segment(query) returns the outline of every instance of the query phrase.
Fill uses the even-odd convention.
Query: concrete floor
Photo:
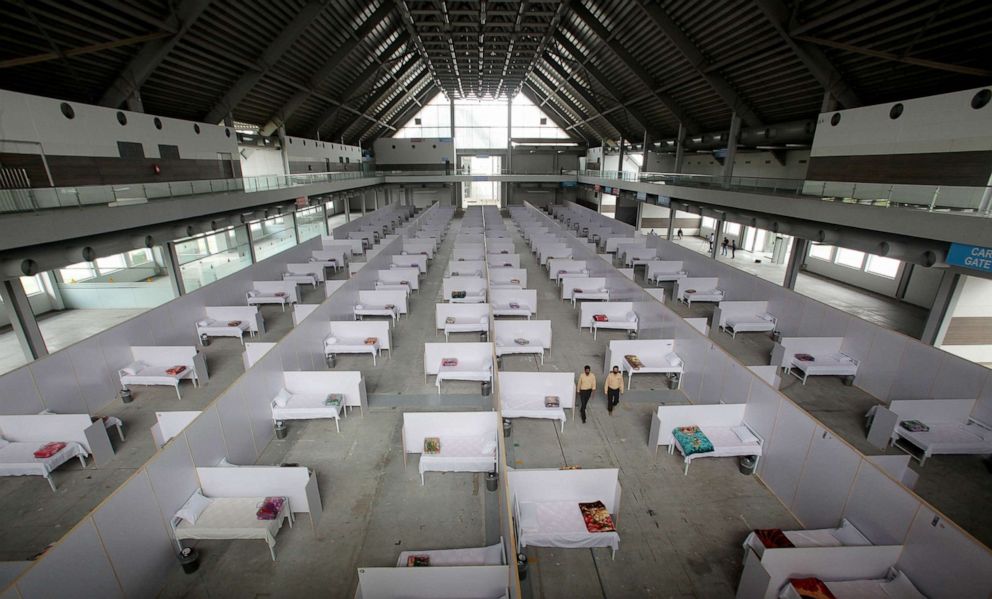
[[[135,387],[133,404],[126,404],[116,401],[99,414],[119,417],[124,422],[126,441],[122,443],[114,430],[108,432],[117,453],[108,464],[97,466],[91,460],[84,470],[76,459],[60,467],[53,475],[59,491],[53,493],[43,477],[0,477],[0,502],[7,516],[0,525],[0,561],[13,561],[29,559],[62,536],[148,460],[156,450],[150,431],[157,411],[201,410],[235,381],[244,371],[242,358],[243,346],[234,338],[218,338],[202,351],[206,354],[210,383],[195,389],[191,383],[182,383],[183,400],[179,401],[171,387]],[[292,327],[292,311],[282,312],[278,306],[260,306],[268,333],[255,339],[261,341],[279,341]],[[324,299],[324,289],[301,286],[303,302],[318,303]],[[93,310],[100,316],[109,311]],[[346,277],[343,270],[337,277]]]
[[[865,320],[916,338],[922,333],[928,310],[878,294],[807,272],[801,272],[797,279],[795,291]],[[738,250],[735,258],[720,255],[718,250],[717,260],[781,286],[784,279],[785,264],[773,264],[767,254],[759,254]],[[708,241],[699,237],[686,237],[676,243],[701,254],[708,255]],[[755,259],[760,259],[761,263],[755,263]]]
[[[176,571],[170,578],[162,597],[302,596],[354,597],[358,566],[394,566],[398,553],[405,550],[478,546],[499,541],[496,494],[486,492],[481,474],[429,473],[427,486],[420,486],[415,456],[403,467],[400,433],[402,410],[438,409],[429,405],[486,405],[477,383],[446,383],[442,397],[423,378],[422,343],[444,340],[434,335],[434,305],[458,224],[454,223],[418,294],[413,295],[412,312],[394,330],[394,355],[374,369],[367,358],[341,356],[337,369],[361,368],[370,390],[370,409],[364,418],[351,417],[342,423],[340,435],[328,421],[293,422],[287,439],[271,442],[260,462],[274,465],[287,460],[317,469],[325,515],[314,531],[303,518],[294,529],[279,532],[276,563],[259,543],[217,541],[201,544],[203,566],[192,576]],[[622,547],[613,561],[606,550],[528,548],[529,574],[524,584],[524,597],[733,597],[741,567],[741,541],[751,527],[796,527],[796,520],[756,478],[738,474],[735,460],[701,460],[683,477],[680,460],[664,453],[657,455],[646,446],[651,414],[659,402],[684,403],[685,395],[664,389],[664,378],[646,376],[636,391],[625,394],[619,408],[610,417],[601,392],[590,404],[588,424],[570,418],[563,434],[549,421],[516,419],[507,450],[509,466],[524,468],[571,466],[620,468],[623,494],[618,523]],[[577,330],[577,311],[558,299],[557,289],[518,236],[517,249],[539,298],[537,318],[553,320],[554,348],[542,367],[533,357],[511,356],[503,361],[503,370],[576,372],[583,364],[601,365],[607,343],[623,333],[593,335]],[[477,335],[465,335],[452,341],[477,341]]]
[[[992,547],[992,512],[984,508],[992,503],[992,475],[981,455],[943,455],[929,458],[923,468],[911,460],[911,467],[920,475],[915,490],[920,497],[929,502],[984,544]],[[811,377],[805,386],[796,377],[783,377],[781,391],[804,409],[855,447],[867,455],[905,455],[893,447],[883,451],[867,444],[864,415],[871,406],[885,403],[856,386],[844,386],[838,377]],[[717,329],[711,328],[710,338],[745,365],[765,365],[769,363],[773,343],[768,335],[757,333],[738,334],[735,339]],[[712,318],[713,304],[698,304],[689,309],[684,304],[667,301],[666,305],[681,316]],[[639,268],[636,279],[641,285],[646,285]],[[672,284],[667,284],[665,298],[671,298]]]

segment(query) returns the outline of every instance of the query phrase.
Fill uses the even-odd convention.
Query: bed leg
[[[117,424],[116,428],[120,439],[123,443],[125,441],[125,437],[122,426]]]
[[[274,550],[274,546],[269,546],[271,558],[273,562],[276,561],[275,553]]]
[[[85,458],[81,453],[78,457],[83,469],[87,468],[86,467],[86,463]]]
[[[53,492],[57,492],[57,488],[53,480],[49,473],[49,475],[45,477],[47,482],[48,482]]]
[[[689,466],[689,462],[687,461],[685,462],[684,471],[684,475],[687,475],[688,470]]]
[[[339,433],[340,433],[339,420],[339,418],[335,418],[336,431]]]
[[[425,484],[424,473],[421,473],[422,485],[423,487]]]

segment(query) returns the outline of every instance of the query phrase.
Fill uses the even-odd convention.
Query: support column
[[[246,223],[243,225],[246,231],[247,240],[250,254],[251,262],[253,264],[257,263],[257,258],[254,243],[253,237],[250,225]],[[259,225],[264,228],[264,224]],[[264,223],[264,220],[260,222]]]
[[[643,139],[642,160],[641,171],[642,173],[647,171],[649,157],[650,137],[647,130],[646,128]]]
[[[715,228],[713,235],[713,239],[712,248],[709,249],[710,257],[716,259],[721,242],[721,238],[725,221],[721,218],[716,221]]]
[[[373,188],[374,212],[379,210],[379,197],[378,190],[377,188]]]
[[[284,125],[280,126],[277,131],[281,146],[281,155],[284,174],[288,176],[290,173],[288,146],[288,142]]]
[[[345,195],[343,199],[344,203],[344,212],[345,210],[346,223],[349,223],[351,221],[350,210],[350,198]]]
[[[786,268],[783,286],[788,289],[794,289],[800,271],[811,246],[811,241],[794,236],[793,245]]]
[[[296,216],[296,211],[289,212],[289,217],[291,221],[295,239],[295,245],[300,245],[300,233],[298,227],[298,220]]]
[[[166,266],[169,273],[170,282],[174,296],[179,297],[186,294],[185,285],[182,279],[182,273],[177,253],[174,242],[168,242],[163,248],[163,257],[166,262]]]
[[[735,111],[732,116],[727,143],[726,154],[723,166],[723,171],[724,185],[729,187],[729,181],[733,174],[737,148],[741,125],[741,119]]]
[[[837,110],[838,106],[837,100],[829,90],[825,90],[821,105],[820,113],[831,112]]]
[[[26,359],[31,361],[45,356],[49,353],[26,294],[19,278],[0,280],[0,297],[6,309],[19,345]]]
[[[505,172],[509,174],[513,173],[512,172],[512,98],[507,96],[507,129],[506,164]],[[505,187],[505,197],[504,208],[510,205],[512,193],[512,182],[506,180]]]
[[[636,194],[635,197],[635,202],[637,203],[637,207],[635,225],[635,230],[640,230],[642,225],[642,221],[643,209],[645,201],[636,200]]]
[[[676,153],[673,173],[681,173],[682,171],[684,160],[684,143],[686,135],[686,131],[684,126],[680,121],[675,144]]]
[[[360,193],[361,200],[362,216],[366,216],[367,210],[367,200],[366,193],[364,190],[358,193]]]
[[[623,180],[623,175],[625,154],[624,143],[624,139],[621,135],[619,146],[618,174],[619,180]]]
[[[330,231],[326,205],[328,204],[324,201],[321,201],[320,206],[323,219],[323,224],[325,231],[324,235],[330,236]]]
[[[677,210],[670,204],[669,207],[669,219],[667,233],[667,239],[670,241],[674,240],[675,236],[674,232],[675,226],[675,222]]]
[[[926,319],[920,341],[929,345],[935,345],[942,343],[950,316],[953,312],[952,308],[956,301],[957,292],[961,285],[961,275],[946,269],[940,281],[933,303]]]

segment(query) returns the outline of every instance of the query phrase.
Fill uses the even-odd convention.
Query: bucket
[[[277,421],[274,425],[274,432],[277,439],[286,439],[288,432],[288,427],[284,421]]]
[[[503,419],[502,425],[503,427],[503,434],[504,438],[509,438],[512,433],[512,421],[508,419]]]
[[[192,548],[183,548],[178,557],[179,561],[185,574],[191,574],[197,571],[199,566],[199,556],[197,550]]]
[[[132,391],[131,393],[130,389],[125,388],[120,391],[119,395],[123,403],[127,404],[133,401]]]
[[[486,474],[486,487],[488,491],[493,492],[498,489],[498,478],[496,473],[491,472]]]

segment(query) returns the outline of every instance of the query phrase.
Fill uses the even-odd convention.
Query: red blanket
[[[174,376],[181,374],[188,368],[184,365],[177,365],[170,368],[165,371],[167,375]]]
[[[285,497],[266,497],[262,502],[256,514],[258,520],[275,520],[282,509],[285,502]]]
[[[66,447],[66,442],[48,442],[33,453],[34,457],[39,458],[50,458]]]
[[[781,529],[755,529],[755,534],[764,547],[769,549],[780,548],[793,548],[794,544],[786,537]]]
[[[594,321],[599,322],[604,322],[608,321],[608,319],[607,315],[603,314],[596,314],[592,317]]]
[[[804,599],[836,599],[836,597],[827,587],[821,579],[812,578],[790,579],[790,582],[795,589],[800,597]]]
[[[579,503],[579,507],[583,517],[587,529],[590,533],[607,532],[614,532],[616,530],[611,517],[604,504],[600,501],[586,503]]]

